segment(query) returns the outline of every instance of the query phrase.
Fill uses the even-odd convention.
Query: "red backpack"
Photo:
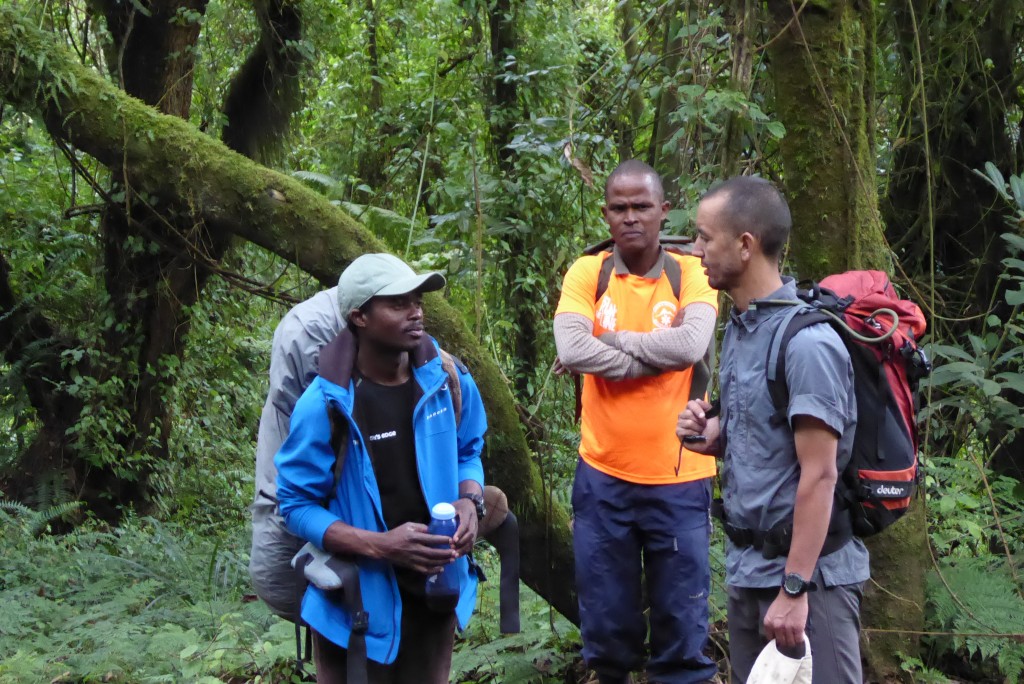
[[[838,479],[836,504],[849,510],[853,533],[861,537],[875,535],[903,515],[909,506],[918,480],[917,388],[919,380],[929,374],[932,368],[918,342],[927,327],[922,311],[914,302],[899,298],[885,273],[878,271],[851,271],[827,277],[807,290],[798,291],[798,302],[780,325],[769,346],[766,367],[769,389],[776,412],[773,420],[786,420],[789,393],[785,383],[785,360],[788,343],[799,330],[818,323],[829,323],[840,335],[851,356],[858,417],[851,460]]]

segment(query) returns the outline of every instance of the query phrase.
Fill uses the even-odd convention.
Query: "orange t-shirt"
[[[684,449],[679,458],[680,443],[675,433],[678,414],[684,409],[689,397],[691,370],[669,371],[656,376],[614,381],[584,373],[582,405],[580,456],[591,466],[618,479],[641,484],[665,484],[687,482],[712,476],[716,473],[715,458]],[[696,302],[706,303],[718,310],[717,291],[710,287],[698,259],[665,251],[665,257],[677,259],[681,268],[680,299],[675,300],[670,282],[663,271],[658,279],[614,272],[600,301],[594,302],[603,258],[615,258],[609,254],[580,257],[566,273],[556,314],[573,313],[585,316],[594,321],[594,336],[610,331],[648,332],[661,328],[668,328],[679,309]]]

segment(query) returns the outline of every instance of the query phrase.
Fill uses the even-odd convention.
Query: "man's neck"
[[[777,291],[783,284],[781,276],[776,265],[764,268],[748,270],[742,283],[728,292],[734,303],[735,308],[741,313],[747,310],[752,300],[764,298]]]
[[[655,249],[637,253],[631,253],[629,254],[619,249],[619,255],[626,267],[632,275],[641,276],[646,276],[654,267],[661,255],[661,248],[658,244]]]
[[[410,356],[409,352],[386,349],[370,344],[360,344],[356,358],[356,368],[363,377],[377,384],[391,386],[403,384],[410,379]]]

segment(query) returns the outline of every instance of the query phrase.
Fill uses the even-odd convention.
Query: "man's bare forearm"
[[[792,541],[786,567],[786,572],[796,572],[808,580],[816,565],[828,532],[837,478],[836,460],[838,441],[838,436],[833,433],[819,420],[804,416],[797,416],[794,421],[794,440],[798,459],[801,469],[795,500]]]
[[[835,486],[835,479],[823,478],[807,481],[806,477],[802,476],[798,488],[795,502],[792,539],[786,568],[786,572],[796,572],[806,579],[811,577],[827,535],[832,509]]]
[[[363,556],[374,559],[380,559],[384,557],[383,551],[380,545],[382,534],[377,532],[357,528],[340,521],[336,521],[329,526],[323,536],[322,545],[325,551],[342,555],[354,555]]]

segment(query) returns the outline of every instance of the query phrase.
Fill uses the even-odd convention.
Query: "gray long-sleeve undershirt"
[[[650,366],[629,355],[606,344],[593,335],[593,321],[580,314],[570,313],[561,313],[554,317],[554,336],[559,359],[566,368],[575,373],[588,373],[612,380],[620,380],[654,375],[661,371],[657,368]]]
[[[715,308],[703,302],[687,305],[683,311],[683,322],[677,327],[643,333],[628,331],[614,332],[614,347],[593,336],[593,321],[582,315],[573,313],[558,314],[554,319],[554,336],[559,358],[563,365],[573,372],[593,374],[609,380],[619,380],[654,375],[666,370],[681,370],[689,367],[704,356],[713,333],[716,317]]]
[[[683,310],[684,319],[681,325],[665,329],[659,329],[644,333],[629,331],[619,331],[614,334],[614,347],[643,362],[664,370],[682,370],[691,366],[702,359],[712,338],[717,317],[717,311],[711,305],[701,302],[696,302],[686,306]]]

